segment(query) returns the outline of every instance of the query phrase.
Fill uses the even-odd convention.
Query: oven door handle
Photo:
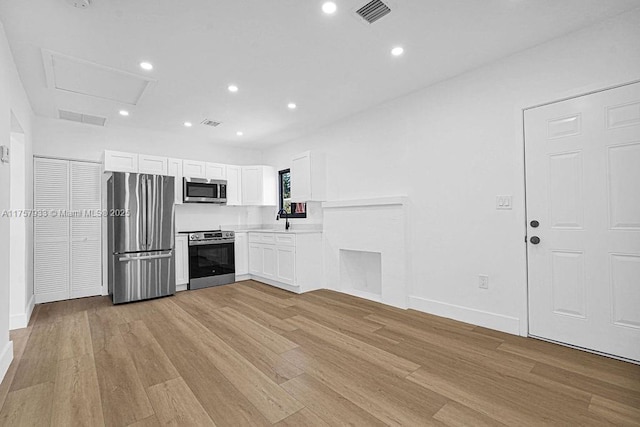
[[[229,240],[201,241],[189,241],[188,245],[191,246],[213,245],[226,244],[230,243],[234,243],[234,242],[233,238]]]
[[[160,259],[171,258],[173,254],[171,253],[167,253],[169,254],[154,255],[140,256],[137,257],[133,256],[125,256],[118,258],[118,261],[123,262],[137,261],[144,260],[151,260]]]

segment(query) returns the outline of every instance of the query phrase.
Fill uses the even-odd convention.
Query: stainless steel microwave
[[[185,177],[183,180],[183,201],[186,203],[205,203],[226,204],[227,200],[227,180],[215,180],[196,178],[191,178]]]

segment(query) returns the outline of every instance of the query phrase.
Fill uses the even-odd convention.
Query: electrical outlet
[[[488,289],[489,285],[489,279],[488,275],[479,275],[479,288],[484,289]]]

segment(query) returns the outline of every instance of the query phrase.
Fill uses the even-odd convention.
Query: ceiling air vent
[[[100,126],[104,126],[106,122],[106,118],[102,117],[85,114],[73,112],[65,110],[59,110],[59,118],[61,119],[73,121],[88,124]]]
[[[373,0],[368,3],[355,12],[366,21],[371,24],[385,16],[391,12],[391,10],[386,4],[379,0]]]
[[[212,120],[206,119],[202,121],[201,124],[206,125],[204,126],[216,127],[222,124],[221,122],[214,121]]]

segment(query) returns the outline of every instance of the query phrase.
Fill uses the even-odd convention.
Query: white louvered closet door
[[[70,241],[71,249],[70,272],[70,298],[78,298],[101,294],[102,277],[101,256],[101,218],[96,215],[101,207],[101,165],[97,164],[71,161],[70,166],[70,205],[72,211],[85,213],[81,215],[72,217],[70,221]]]
[[[34,219],[34,283],[35,303],[41,303],[69,299],[69,219],[63,216],[53,216],[52,212],[64,211],[69,209],[69,162],[61,160],[36,158],[34,162],[34,208],[36,212]],[[47,213],[47,217],[36,215],[40,213]]]

